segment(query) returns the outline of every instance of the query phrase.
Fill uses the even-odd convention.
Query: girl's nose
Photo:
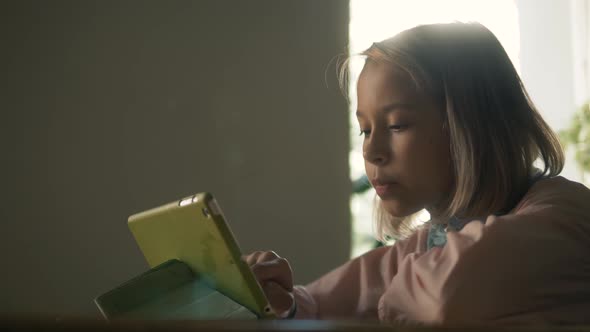
[[[391,156],[391,151],[386,137],[376,136],[374,133],[365,143],[363,150],[363,156],[366,161],[372,164],[377,165],[383,165],[388,163]]]

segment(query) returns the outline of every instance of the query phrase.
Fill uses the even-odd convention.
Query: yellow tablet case
[[[247,264],[241,260],[241,252],[220,208],[216,201],[210,193],[200,193],[171,203],[133,215],[128,220],[129,227],[134,236],[150,267],[155,267],[171,260],[177,260],[186,264],[195,274],[199,280],[256,314],[260,318],[271,318],[275,317],[263,292]]]

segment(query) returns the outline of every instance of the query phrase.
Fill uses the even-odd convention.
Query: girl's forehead
[[[397,96],[406,98],[417,97],[419,94],[414,81],[410,75],[403,69],[391,63],[385,62],[381,62],[367,61],[361,72],[357,86],[357,91],[360,98],[370,96],[378,98],[393,97]]]
[[[398,65],[391,62],[385,61],[379,61],[367,60],[364,65],[360,75],[367,74],[371,75],[377,73],[381,73],[394,76],[401,79],[410,79],[410,77],[404,69]]]

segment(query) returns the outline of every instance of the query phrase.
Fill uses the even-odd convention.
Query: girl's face
[[[366,173],[381,199],[384,209],[396,217],[404,217],[425,208],[434,214],[440,202],[449,194],[452,181],[452,172],[449,148],[449,136],[443,128],[443,109],[435,103],[431,97],[418,91],[407,73],[390,64],[367,61],[361,73],[357,86],[358,100],[357,115],[361,132],[364,137],[363,149]]]

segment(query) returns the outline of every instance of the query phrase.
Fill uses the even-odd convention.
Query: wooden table
[[[264,332],[275,331],[344,331],[348,332],[359,331],[420,331],[424,332],[433,331],[507,331],[532,332],[561,331],[568,332],[579,331],[590,332],[590,327],[550,327],[552,326],[502,328],[486,327],[426,327],[404,326],[389,326],[375,323],[352,321],[289,320],[243,321],[121,321],[107,322],[103,320],[76,317],[72,318],[26,317],[0,317],[0,331],[42,331],[69,332],[78,331],[101,332],[127,331],[136,332],[142,331],[157,332],[174,332],[207,331],[219,332],[224,331],[260,331]]]

